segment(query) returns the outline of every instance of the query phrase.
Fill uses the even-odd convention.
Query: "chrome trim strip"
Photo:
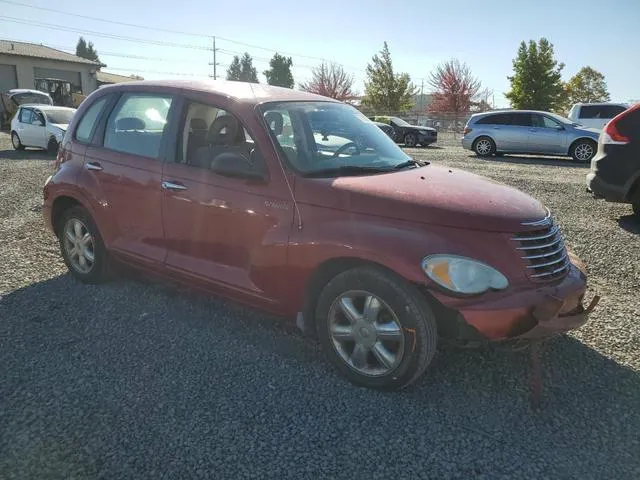
[[[540,264],[532,265],[526,267],[529,269],[533,269],[540,268],[557,264],[567,259],[567,255],[565,252],[559,259],[553,260],[553,261]]]
[[[548,257],[552,256],[561,252],[565,250],[565,245],[562,243],[560,247],[555,250],[551,252],[536,255],[524,256],[521,258],[528,260],[541,258]]]
[[[570,264],[566,263],[565,265],[550,272],[540,273],[541,274],[529,275],[533,278],[537,278],[554,275],[562,272],[568,268]]]
[[[512,240],[519,241],[528,241],[541,240],[554,236],[559,231],[559,227],[555,224],[548,232],[542,235],[531,236],[527,237],[512,237]]]
[[[550,210],[546,207],[544,207],[546,211],[546,216],[542,219],[537,221],[531,222],[525,222],[521,223],[521,225],[526,226],[532,226],[545,225],[551,222],[551,214]]]

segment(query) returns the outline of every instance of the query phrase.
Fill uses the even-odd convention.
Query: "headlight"
[[[438,254],[426,257],[422,263],[422,268],[428,277],[442,287],[455,293],[470,294],[479,294],[490,289],[501,290],[508,288],[508,280],[503,274],[488,265],[476,260],[455,255]]]

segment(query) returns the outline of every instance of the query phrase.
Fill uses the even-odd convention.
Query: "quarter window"
[[[501,125],[507,125],[510,123],[509,114],[495,114],[493,115],[489,115],[478,120],[478,124]]]
[[[93,131],[97,122],[99,116],[109,96],[105,96],[91,105],[85,113],[79,123],[75,133],[75,138],[82,143],[89,143],[91,140]]]
[[[627,109],[621,106],[615,105],[585,105],[580,108],[579,119],[610,119],[614,117],[625,110]]]
[[[146,94],[124,94],[111,114],[107,122],[103,147],[118,151],[153,158],[159,158],[161,143],[163,139],[168,115],[172,102],[172,97]]]

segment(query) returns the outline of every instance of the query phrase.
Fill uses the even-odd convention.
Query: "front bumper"
[[[477,333],[476,339],[489,340],[534,339],[544,338],[563,333],[580,327],[587,321],[588,315],[598,302],[598,296],[594,298],[587,308],[582,305],[586,289],[586,277],[583,266],[578,258],[571,254],[572,263],[570,271],[559,283],[504,296],[492,301],[471,304],[458,308],[458,319],[463,321]]]

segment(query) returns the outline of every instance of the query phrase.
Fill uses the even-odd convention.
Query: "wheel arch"
[[[578,138],[574,140],[573,140],[569,146],[567,153],[570,156],[573,149],[576,145],[578,142],[586,140],[592,143],[597,147],[597,140],[587,136],[582,136]]]
[[[84,204],[81,201],[74,197],[69,195],[61,195],[53,201],[51,209],[51,226],[56,236],[58,236],[60,227],[61,227],[60,222],[65,212],[71,208],[78,206],[88,210]]]

